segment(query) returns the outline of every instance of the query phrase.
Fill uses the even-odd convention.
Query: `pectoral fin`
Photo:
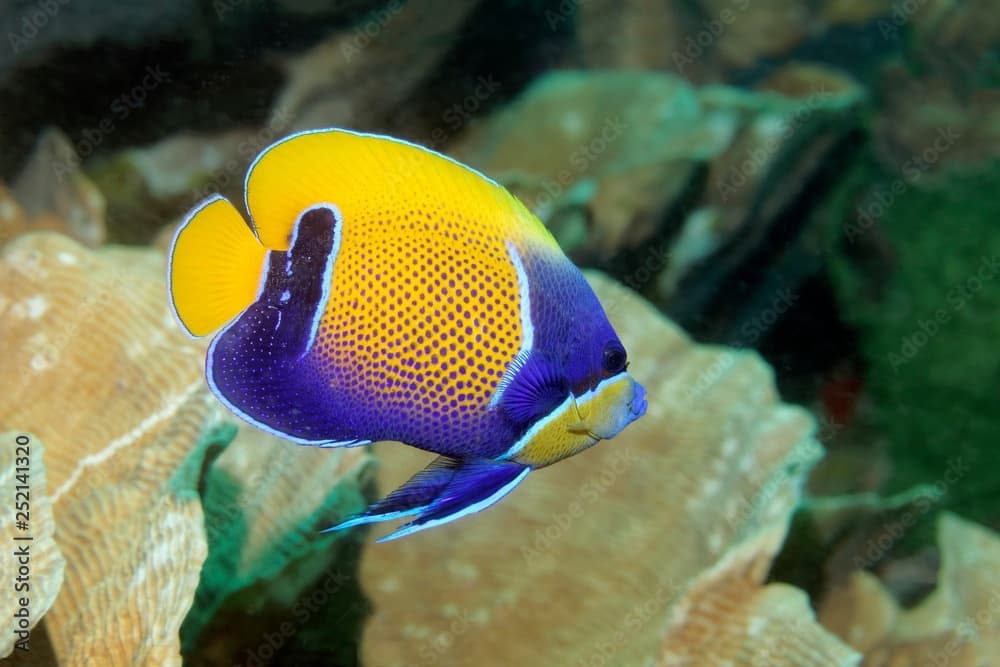
[[[378,540],[382,542],[445,523],[482,510],[498,501],[524,479],[530,468],[509,462],[486,459],[469,459],[463,460],[440,457],[385,498],[375,503],[364,512],[324,531],[328,532],[364,524],[417,515],[416,519],[402,526],[394,532]]]

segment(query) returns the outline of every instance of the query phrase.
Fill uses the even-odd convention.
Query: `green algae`
[[[238,428],[230,423],[208,428],[170,483],[179,496],[199,495],[204,512],[209,554],[203,566],[194,602],[181,628],[182,651],[193,664],[210,664],[194,657],[222,653],[240,658],[242,662],[268,664],[275,655],[297,660],[340,651],[341,657],[334,664],[351,664],[368,606],[359,587],[356,571],[360,557],[362,531],[322,534],[318,531],[335,519],[363,510],[371,493],[370,458],[342,472],[337,460],[344,452],[327,452],[320,465],[311,468],[295,457],[296,448],[278,460],[287,445],[247,429],[234,443]],[[273,488],[288,488],[289,474],[303,487],[303,505],[273,506]],[[308,479],[299,479],[305,469]]]
[[[904,178],[882,172],[870,162],[849,175],[834,210],[849,210],[858,191],[866,193],[852,219],[844,225],[842,216],[830,215],[831,228],[841,239],[840,250],[831,257],[831,273],[844,316],[858,329],[866,370],[866,389],[872,405],[870,419],[873,431],[886,439],[895,469],[885,493],[898,492],[924,482],[944,490],[943,506],[979,522],[994,523],[1000,518],[1000,446],[1000,428],[996,413],[1000,366],[1000,243],[997,225],[1000,218],[1000,165],[998,161],[980,168],[931,175],[925,170],[913,170]]]

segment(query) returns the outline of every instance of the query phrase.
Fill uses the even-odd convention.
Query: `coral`
[[[560,71],[539,79],[508,107],[471,129],[454,148],[455,155],[496,178],[522,199],[548,226],[575,262],[608,270],[686,322],[710,314],[721,294],[733,294],[727,283],[750,263],[784,252],[806,268],[792,266],[778,274],[793,282],[815,266],[798,244],[806,220],[797,211],[803,199],[821,197],[830,178],[824,168],[832,158],[849,160],[843,149],[859,122],[858,113],[865,99],[862,88],[849,77],[829,68],[793,63],[777,70],[755,92],[728,86],[708,86],[697,89],[678,77],[656,72],[604,71]],[[743,275],[737,290],[744,295],[750,282]],[[783,238],[780,248],[767,240],[778,233]],[[759,288],[773,299],[774,285]]]
[[[822,624],[865,655],[864,667],[928,666],[945,664],[956,667],[975,667],[998,664],[1000,653],[1000,588],[994,576],[1000,566],[1000,540],[996,533],[948,513],[943,513],[938,522],[938,543],[942,554],[937,589],[916,607],[903,610],[877,577],[860,569],[832,588],[821,604],[819,614]]]
[[[765,664],[775,645],[816,649],[808,654],[791,652],[805,665],[851,665],[851,652],[811,621],[802,593],[783,585],[760,586],[770,561],[781,542],[805,475],[822,450],[812,438],[813,422],[803,410],[780,404],[768,369],[753,353],[696,345],[640,298],[596,273],[590,277],[630,353],[634,373],[649,389],[649,413],[614,440],[537,473],[498,506],[457,523],[365,550],[361,578],[375,610],[363,638],[362,657],[365,664],[633,664],[684,656],[685,664],[712,664],[716,650],[695,625],[704,617],[726,621],[727,647],[747,647],[734,664]],[[380,484],[389,489],[427,457],[395,445],[380,445]],[[734,587],[733,607],[718,618],[719,585]]]
[[[182,629],[186,655],[217,655],[242,656],[255,649],[267,632],[280,634],[282,622],[294,621],[297,636],[322,623],[321,617],[311,618],[308,626],[293,609],[310,596],[317,582],[333,576],[335,585],[324,590],[329,595],[338,592],[346,596],[353,583],[353,573],[344,569],[345,549],[349,545],[343,533],[322,534],[318,532],[343,517],[362,510],[367,502],[360,489],[369,477],[370,454],[364,448],[334,449],[299,447],[246,425],[241,425],[237,437],[207,471],[204,481],[203,502],[210,549],[193,608]],[[347,644],[356,640],[342,617],[337,639]],[[324,626],[323,630],[330,646],[330,629]],[[247,600],[253,600],[253,612],[247,612]],[[232,626],[244,628],[240,634],[231,633]]]
[[[761,586],[772,560],[784,536],[784,526],[775,524],[734,547],[710,568],[696,577],[682,599],[671,608],[658,663],[664,667],[679,665],[726,665],[752,667],[759,665],[797,667],[808,665],[840,666],[847,667],[858,664],[858,655],[816,624],[807,594],[787,584],[775,583]]]
[[[147,147],[126,149],[88,163],[87,174],[107,196],[109,235],[117,242],[147,243],[154,234],[168,223],[180,219],[195,204],[213,194],[220,193],[238,202],[243,197],[243,180],[247,167],[259,151],[283,135],[283,128],[241,129],[215,134],[199,134],[187,133],[167,138]]]
[[[799,0],[775,0],[765,3],[725,0],[699,0],[706,19],[702,29],[711,35],[713,54],[729,68],[751,66],[757,61],[769,57],[781,56],[806,39],[813,27],[813,19],[807,6]]]
[[[310,129],[318,127],[341,126],[360,130],[373,128],[420,84],[444,57],[456,38],[462,22],[475,8],[478,2],[450,2],[446,0],[433,0],[418,5],[392,1],[368,17],[363,24],[334,33],[304,53],[285,61],[286,82],[273,105],[270,123],[291,120],[291,129]]]
[[[0,538],[5,546],[5,552],[0,559],[4,564],[5,584],[0,595],[0,611],[4,620],[0,642],[0,658],[7,658],[14,649],[15,642],[23,642],[30,652],[33,642],[27,635],[15,634],[35,627],[51,606],[63,582],[65,560],[53,538],[55,530],[51,499],[47,492],[43,442],[28,434],[17,432],[0,433],[0,493],[15,504],[0,519]],[[14,522],[22,518],[21,511],[28,526],[20,527]],[[16,556],[23,551],[29,555],[24,563]],[[29,602],[26,606],[21,603],[25,599]],[[22,618],[22,609],[28,617]],[[14,508],[19,512],[15,517]]]
[[[553,229],[562,246],[576,259],[608,258],[624,246],[635,249],[654,236],[666,212],[693,180],[698,163],[717,155],[730,143],[736,120],[731,113],[704,113],[694,88],[679,78],[654,72],[566,72],[551,73],[532,85],[519,100],[475,129],[455,149],[456,155],[504,183]],[[622,99],[630,99],[630,105],[619,104]]]
[[[99,246],[105,240],[105,201],[101,192],[87,177],[80,168],[80,159],[68,138],[57,129],[49,128],[41,133],[30,157],[13,184],[11,194],[0,188],[2,228],[0,242],[27,231],[49,230],[62,232],[91,247]]]
[[[656,0],[596,1],[577,4],[577,20],[582,62],[588,68],[626,68],[675,70],[685,37],[681,11],[677,5]],[[566,16],[557,15],[549,21],[554,24],[558,19],[569,20]]]
[[[45,467],[56,526],[55,540],[66,559],[63,587],[43,622],[60,665],[180,664],[178,629],[191,604],[207,549],[201,508],[196,491],[197,475],[214,448],[208,429],[220,419],[221,410],[207,392],[202,375],[203,344],[190,341],[176,327],[165,299],[163,255],[157,251],[109,248],[95,253],[64,237],[50,233],[26,234],[7,244],[0,259],[0,313],[5,321],[0,372],[12,380],[0,406],[0,424],[36,434],[46,445]]]
[[[885,67],[880,84],[884,101],[874,127],[874,142],[879,159],[908,180],[929,180],[945,167],[983,168],[1000,153],[1000,90],[993,88],[968,91],[956,90],[953,81],[942,77],[925,76],[919,79],[899,64]]]

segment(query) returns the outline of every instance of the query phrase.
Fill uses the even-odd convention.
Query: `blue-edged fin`
[[[503,390],[500,405],[503,410],[515,423],[522,424],[532,423],[551,412],[554,408],[562,403],[571,391],[564,376],[554,365],[539,354],[532,354],[518,364]]]
[[[382,542],[445,523],[482,510],[498,501],[524,479],[530,468],[510,462],[487,459],[457,459],[438,457],[427,467],[385,498],[375,503],[363,513],[328,529],[324,532],[339,530],[354,526],[417,515],[416,519],[402,526],[394,532],[377,540]]]
[[[229,201],[219,195],[203,202],[193,209],[175,234],[168,261],[168,290],[173,309],[182,326],[193,336],[205,336],[221,328],[240,314],[255,300],[259,289],[266,252],[243,217]]]

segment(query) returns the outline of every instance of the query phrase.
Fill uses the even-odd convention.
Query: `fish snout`
[[[633,396],[628,405],[629,410],[634,419],[637,419],[645,414],[648,406],[647,399],[647,393],[644,387],[637,382],[633,381]]]
[[[647,406],[645,389],[628,374],[615,378],[599,396],[597,409],[588,424],[590,432],[599,439],[611,439],[627,426],[645,413]]]

